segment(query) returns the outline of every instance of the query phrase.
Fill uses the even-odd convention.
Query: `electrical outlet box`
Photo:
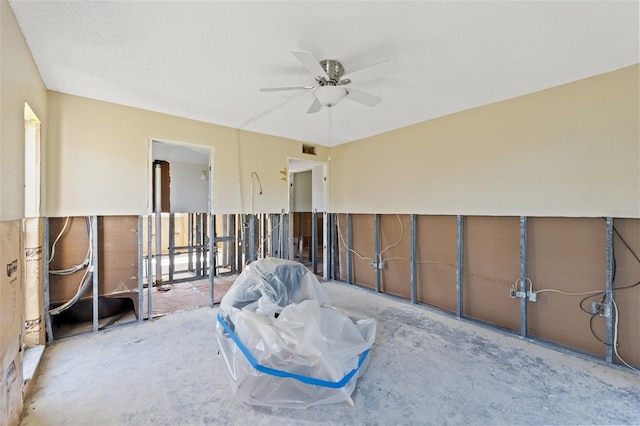
[[[592,304],[591,312],[592,314],[596,314],[603,317],[609,317],[611,314],[611,308],[609,304],[596,302],[594,301]]]
[[[513,288],[511,289],[510,290],[510,297],[513,298],[521,298],[525,299],[528,298],[530,302],[536,302],[537,300],[537,294],[533,292],[522,292]]]
[[[384,262],[377,262],[373,261],[371,262],[370,262],[369,266],[374,269],[378,269],[383,270],[385,265]]]

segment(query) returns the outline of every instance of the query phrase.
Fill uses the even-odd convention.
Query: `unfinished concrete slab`
[[[218,309],[203,308],[173,314],[156,320],[76,337],[54,343],[47,348],[34,391],[25,404],[22,425],[206,424],[524,424],[640,424],[640,378],[631,371],[550,349],[509,334],[401,301],[379,296],[360,288],[331,282],[324,285],[335,306],[348,310],[357,316],[375,318],[379,323],[369,365],[353,393],[354,408],[345,403],[315,407],[303,410],[250,406],[237,402],[231,393],[222,358],[218,354],[215,332],[215,317]]]

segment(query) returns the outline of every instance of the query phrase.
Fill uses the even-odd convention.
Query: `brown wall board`
[[[64,227],[66,218],[50,218],[50,240],[49,238],[51,260],[49,266],[50,270],[61,270],[82,263],[86,256],[89,245],[89,241],[87,223],[85,217],[70,217],[67,226],[62,235],[60,235]],[[71,299],[75,294],[81,284],[80,282],[86,268],[70,275],[50,275],[50,301],[52,305],[60,304]]]
[[[353,258],[354,272],[354,283],[366,286],[371,288],[375,288],[375,269],[371,268],[369,264],[375,257],[375,242],[374,215],[366,214],[354,214],[352,217],[352,226],[354,250],[361,256],[354,254]],[[360,256],[365,258],[361,260]]]
[[[349,252],[347,248],[347,242],[348,238],[347,233],[347,214],[336,214],[338,230],[338,247],[339,265],[342,266],[338,268],[338,275],[339,279],[346,282],[348,280],[347,259]],[[351,253],[352,257],[355,258],[355,254]]]
[[[138,280],[137,232],[137,216],[105,216],[98,219],[98,245],[100,253],[99,262],[99,281],[103,292],[112,296],[121,293],[137,292]]]
[[[303,258],[302,261],[305,262],[310,258],[310,251],[312,236],[311,237],[312,231],[311,232],[312,225],[312,212],[296,212],[291,214],[293,217],[293,233],[295,248],[295,256],[297,260],[300,260],[300,254],[302,249]],[[301,221],[302,223],[302,234],[300,229]]]
[[[417,220],[417,276],[418,280],[417,287],[417,301],[424,303],[452,312],[456,312],[456,274],[457,252],[457,221],[456,216],[430,216],[418,215]]]
[[[380,241],[381,257],[385,265],[381,273],[381,291],[387,293],[406,298],[411,298],[411,292],[410,261],[411,255],[411,224],[409,215],[403,215],[389,214],[391,215],[380,215]]]
[[[292,214],[294,218],[294,237],[300,237],[300,217],[302,213],[303,229],[303,237],[311,237],[312,214],[313,213],[309,212],[296,212]]]
[[[606,283],[606,222],[600,218],[528,218],[528,276],[532,280],[534,292],[544,289],[553,289],[569,293],[580,293],[595,290],[604,290]],[[537,294],[537,303],[528,303],[528,334],[598,355],[605,356],[605,345],[597,340],[591,333],[589,323],[591,316],[580,309],[579,302],[585,296],[570,296],[552,292],[546,292]],[[593,323],[595,333],[603,339],[605,335],[604,322],[597,316]],[[590,311],[591,300],[600,301],[601,295],[586,300],[583,306]]]
[[[509,296],[511,285],[520,277],[520,226],[518,217],[475,217],[465,217],[464,232],[464,259],[463,314],[467,316],[517,331],[520,327],[520,306],[519,299],[513,299]]]
[[[99,295],[131,297],[136,303],[137,297],[130,296],[137,291],[138,258],[137,253],[137,216],[110,216],[98,218],[99,281]],[[88,230],[85,217],[74,217],[69,220],[67,228],[56,244],[54,257],[50,265],[50,269],[63,269],[83,262],[89,246]],[[52,305],[60,304],[73,298],[78,288],[85,269],[69,275],[50,275],[50,300]],[[50,218],[50,246],[55,241],[64,226],[65,218]],[[82,298],[87,299],[91,298],[91,291],[87,291]]]
[[[636,368],[640,367],[640,284],[630,288],[617,290],[614,295],[618,308],[619,317],[618,332],[618,352],[622,359]],[[632,249],[636,256],[640,257],[640,219],[614,219],[614,227],[620,235],[614,234],[614,245],[615,271],[614,288],[621,288],[630,286],[640,282],[640,263],[631,252]],[[626,247],[619,236],[629,245],[630,249]]]

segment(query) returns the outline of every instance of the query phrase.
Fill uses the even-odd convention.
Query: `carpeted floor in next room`
[[[236,401],[230,391],[223,360],[218,354],[214,323],[218,309],[205,307],[167,315],[150,322],[130,325],[67,339],[51,344],[46,350],[32,395],[26,400],[22,425],[189,425],[212,424],[267,425],[334,424],[338,425],[459,424],[640,424],[640,378],[628,370],[543,347],[527,340],[419,306],[377,295],[356,287],[330,282],[324,284],[334,304],[360,317],[372,317],[378,321],[377,335],[370,362],[353,393],[354,408],[345,403],[314,407],[304,410],[250,406]]]

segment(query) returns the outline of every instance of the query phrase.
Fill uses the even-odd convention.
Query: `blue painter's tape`
[[[352,370],[338,382],[332,382],[310,377],[287,372],[267,367],[260,365],[231,329],[227,323],[219,313],[217,319],[224,329],[230,336],[244,355],[254,369],[266,374],[278,377],[295,379],[306,384],[331,388],[343,388],[359,370],[369,353],[370,349],[365,350],[361,355],[357,367]]]

